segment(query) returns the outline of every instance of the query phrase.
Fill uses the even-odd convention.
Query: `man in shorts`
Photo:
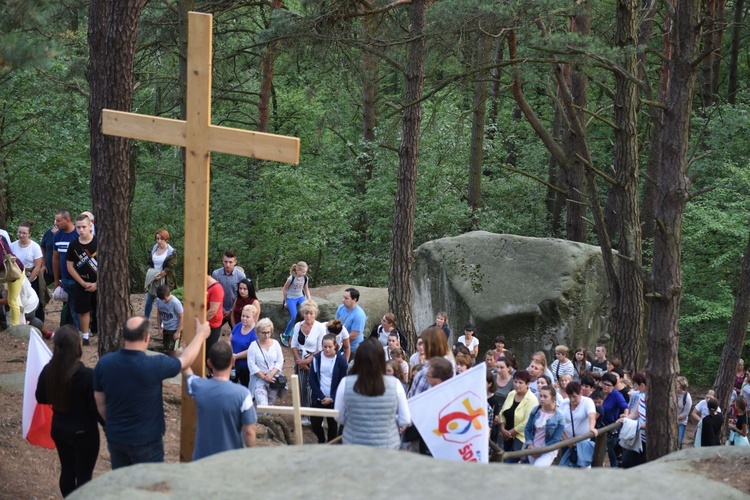
[[[75,282],[73,292],[73,307],[79,318],[79,327],[83,337],[83,345],[89,345],[91,312],[96,309],[98,264],[97,255],[97,240],[91,229],[91,223],[87,215],[76,216],[75,229],[79,237],[69,243],[66,254],[67,268],[69,274]]]
[[[157,317],[158,333],[162,338],[164,353],[168,355],[174,355],[178,339],[180,339],[183,327],[183,307],[179,299],[171,294],[168,285],[164,284],[158,286],[156,291],[157,295]]]

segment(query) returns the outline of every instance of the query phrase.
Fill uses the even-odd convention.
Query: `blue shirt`
[[[338,308],[336,312],[335,318],[340,319],[343,325],[351,335],[351,331],[358,331],[359,335],[354,339],[350,339],[350,345],[352,354],[355,352],[357,347],[364,339],[365,324],[367,319],[366,314],[362,308],[357,304],[350,312],[342,303]]]
[[[196,401],[197,415],[197,420],[193,461],[219,452],[243,448],[242,426],[254,424],[257,420],[257,415],[249,388],[231,382],[212,379],[206,379],[193,375],[187,378],[187,393]]]
[[[161,439],[165,431],[162,389],[162,381],[175,376],[181,372],[181,361],[174,357],[162,355],[149,356],[141,350],[121,349],[101,357],[94,370],[94,391],[104,393],[106,402],[106,421],[105,434],[108,440],[114,443],[133,445],[147,444]]]
[[[67,268],[67,250],[69,245],[72,241],[77,240],[79,236],[75,229],[69,233],[66,233],[61,230],[54,234],[54,248],[59,254],[60,262],[60,279],[66,279],[71,280],[73,279]]]
[[[608,425],[617,421],[621,414],[629,408],[624,398],[620,392],[613,388],[609,395],[603,402],[602,407],[602,422],[604,425]]]
[[[254,327],[246,336],[241,333],[242,323],[237,323],[232,330],[231,342],[233,353],[237,354],[248,349],[251,343],[257,340],[257,335]],[[246,358],[242,358],[235,361],[235,367],[237,368],[248,369],[248,364]]]

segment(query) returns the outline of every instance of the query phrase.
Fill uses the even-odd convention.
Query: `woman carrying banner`
[[[36,391],[36,397],[38,404],[52,404],[53,414],[51,436],[56,446],[61,465],[59,484],[61,492],[64,497],[91,479],[99,452],[100,438],[97,422],[101,420],[96,408],[93,389],[93,369],[87,367],[81,362],[82,352],[82,337],[73,325],[65,325],[58,330],[54,336],[54,350],[50,362],[45,366],[40,374]]]
[[[343,443],[364,445],[382,448],[400,449],[400,432],[412,421],[402,384],[394,377],[385,375],[385,362],[382,346],[376,338],[368,338],[361,343],[355,353],[354,364],[349,375],[344,378],[337,388],[334,407],[340,414],[335,418],[339,424],[344,426]]]

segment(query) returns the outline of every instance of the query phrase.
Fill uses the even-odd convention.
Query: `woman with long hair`
[[[234,302],[232,309],[232,313],[230,316],[230,324],[232,328],[241,321],[241,316],[243,308],[248,305],[253,305],[256,310],[255,322],[259,321],[261,310],[261,305],[256,293],[252,280],[246,277],[238,282],[237,297]]]
[[[368,338],[360,344],[355,353],[355,359],[349,375],[339,384],[336,392],[334,408],[339,411],[337,422],[344,426],[343,437],[344,444],[355,444],[372,446],[381,448],[400,449],[400,433],[412,421],[402,384],[394,377],[385,375],[385,362],[381,343],[373,338]],[[441,336],[446,339],[441,330]]]
[[[448,345],[447,339],[443,330],[437,327],[430,327],[422,332],[420,336],[423,346],[424,359],[426,360],[422,368],[415,376],[408,397],[412,397],[431,388],[427,379],[427,369],[429,366],[429,360],[433,357],[443,357],[449,360],[453,366],[455,375],[456,363]]]
[[[301,261],[292,265],[290,269],[290,275],[286,280],[282,289],[283,300],[282,304],[282,308],[286,307],[289,311],[290,315],[290,319],[284,331],[281,335],[281,343],[288,346],[292,334],[292,330],[295,325],[298,307],[305,301],[311,300],[308,284],[308,279],[307,275],[308,267],[307,262]]]
[[[155,233],[155,243],[148,255],[146,281],[146,299],[144,316],[149,319],[156,297],[156,290],[159,285],[164,284],[168,285],[170,292],[176,288],[176,279],[175,272],[177,261],[177,257],[175,249],[168,243],[170,236],[166,229],[158,229]]]
[[[556,391],[552,384],[539,388],[539,406],[532,411],[525,426],[525,449],[541,448],[552,445],[561,441],[565,426],[565,419],[557,407],[556,400]],[[528,456],[529,463],[534,466],[541,467],[549,467],[557,456],[559,450],[554,450],[549,452]]]
[[[81,362],[82,352],[82,336],[73,325],[65,325],[58,330],[54,336],[54,349],[52,358],[40,374],[36,391],[37,403],[52,405],[53,413],[51,436],[56,446],[61,465],[59,484],[62,495],[66,496],[91,479],[99,452],[100,438],[97,422],[101,420],[96,408],[93,387],[93,369],[87,367]]]
[[[573,361],[574,368],[573,381],[580,382],[587,372],[591,370],[591,364],[587,358],[587,353],[586,348],[580,347],[575,350]]]

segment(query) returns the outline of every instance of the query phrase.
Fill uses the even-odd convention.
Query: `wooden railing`
[[[496,443],[490,442],[490,462],[502,462],[506,460],[516,460],[531,455],[541,454],[561,449],[585,440],[590,439],[595,437],[593,431],[588,433],[571,438],[552,445],[539,448],[527,449],[516,451],[506,452],[500,447]],[[597,430],[596,443],[592,465],[594,467],[601,467],[603,463],[604,457],[606,450],[606,441],[608,432],[621,428],[623,424],[616,422]]]

